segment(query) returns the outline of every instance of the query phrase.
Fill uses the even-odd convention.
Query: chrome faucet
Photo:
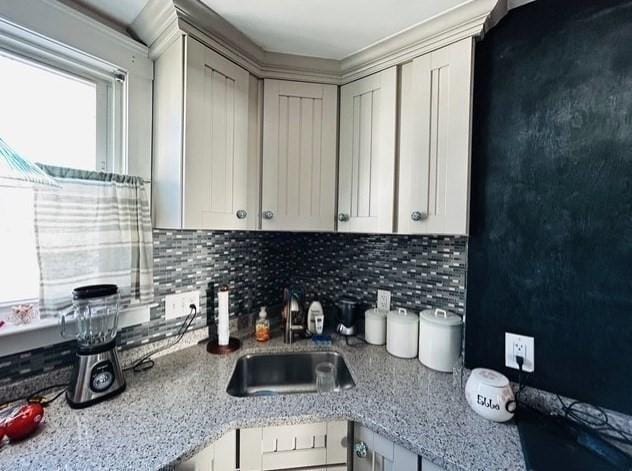
[[[285,289],[284,294],[285,304],[284,308],[285,320],[284,339],[284,343],[288,344],[292,344],[294,339],[294,332],[298,332],[304,330],[304,327],[300,324],[294,324],[294,318],[299,316],[301,312],[301,307],[298,296],[290,291],[289,289]]]

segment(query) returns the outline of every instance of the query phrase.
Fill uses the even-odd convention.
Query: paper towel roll
[[[229,298],[229,293],[228,288],[224,286],[218,291],[218,344],[221,346],[225,346],[229,344]]]

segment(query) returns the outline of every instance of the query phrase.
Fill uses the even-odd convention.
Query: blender
[[[112,397],[122,392],[126,385],[116,352],[116,338],[118,318],[119,292],[117,285],[104,284],[80,287],[73,290],[73,299],[72,312],[61,316],[61,336],[75,338],[77,342],[77,350],[74,369],[66,394],[67,403],[74,408],[83,408]],[[75,321],[71,331],[66,316]]]

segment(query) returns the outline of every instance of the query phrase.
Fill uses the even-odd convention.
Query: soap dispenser
[[[267,314],[266,307],[262,306],[259,313],[259,317],[256,322],[255,338],[259,342],[267,342],[270,338],[270,324],[267,318]]]

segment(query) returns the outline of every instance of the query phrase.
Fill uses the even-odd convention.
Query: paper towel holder
[[[241,342],[238,338],[230,337],[228,345],[219,345],[218,339],[213,339],[208,342],[207,347],[207,352],[213,354],[219,354],[217,355],[227,354],[231,353],[237,350],[241,347]]]
[[[237,350],[241,347],[241,342],[238,338],[229,336],[228,343],[225,345],[219,345],[219,336],[208,342],[207,347],[207,352],[213,354],[222,355],[231,353]],[[228,286],[222,286],[219,290],[220,293],[226,293],[225,309],[228,310]]]

